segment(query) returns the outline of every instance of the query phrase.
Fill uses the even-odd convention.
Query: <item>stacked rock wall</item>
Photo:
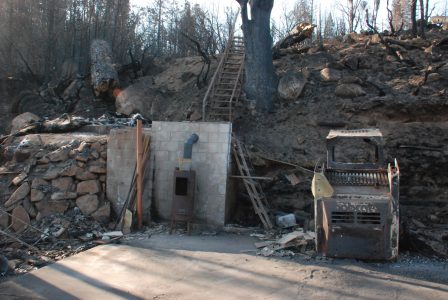
[[[3,199],[0,204],[2,208],[28,223],[34,219],[39,220],[45,217],[59,213],[65,213],[71,210],[77,210],[101,223],[107,223],[110,219],[110,204],[105,195],[106,183],[107,136],[80,134],[37,134],[15,139],[5,150],[2,157],[6,160],[0,170],[0,182]],[[4,227],[14,221],[4,217],[0,226]],[[21,229],[12,227],[15,231]]]

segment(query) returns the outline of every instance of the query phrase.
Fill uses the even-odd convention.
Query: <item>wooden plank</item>
[[[136,134],[136,162],[137,184],[136,183],[137,190],[137,218],[138,228],[141,229],[142,227],[143,205],[142,204],[142,184],[143,180],[142,175],[143,175],[142,162],[143,151],[142,142],[142,121],[137,119]]]

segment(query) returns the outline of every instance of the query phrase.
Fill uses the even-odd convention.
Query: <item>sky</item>
[[[334,15],[341,15],[337,6],[338,2],[345,3],[345,0],[314,0],[315,5],[315,9],[321,9],[322,15],[323,16],[330,12]],[[238,3],[234,0],[189,0],[190,3],[197,3],[206,8],[219,7],[221,12],[226,6],[231,6],[235,8],[239,7]],[[272,17],[275,21],[280,19],[285,7],[289,12],[296,1],[294,0],[274,0],[274,5],[272,13]],[[382,0],[380,5],[378,21],[378,25],[382,30],[381,26],[382,24],[385,30],[388,27],[387,22],[386,0]],[[435,13],[440,13],[444,11],[448,1],[444,0],[430,0],[430,7],[436,6]],[[151,0],[130,0],[133,5],[144,6],[153,1]],[[367,0],[370,6],[372,6],[373,0]],[[179,3],[182,4],[183,0],[179,0]]]

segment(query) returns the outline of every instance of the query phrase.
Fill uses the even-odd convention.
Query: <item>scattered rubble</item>
[[[297,229],[289,233],[277,235],[276,233],[272,232],[265,235],[261,234],[251,234],[251,236],[258,237],[261,241],[254,244],[257,249],[258,247],[257,255],[268,256],[276,256],[281,257],[288,256],[292,256],[299,254],[311,257],[311,256],[315,255],[315,232],[304,232],[302,228],[297,228]]]

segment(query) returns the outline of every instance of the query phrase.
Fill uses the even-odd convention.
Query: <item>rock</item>
[[[26,229],[27,225],[31,224],[30,223],[30,218],[23,206],[18,206],[13,210],[12,215],[12,220],[11,227],[15,232],[19,233]]]
[[[43,200],[45,201],[36,202],[35,205],[38,211],[38,213],[36,217],[36,220],[40,220],[44,217],[60,213],[65,213],[67,210],[69,206],[70,202],[67,200]]]
[[[9,269],[9,261],[4,255],[0,254],[0,276],[4,276],[8,273]]]
[[[78,152],[85,152],[90,148],[90,144],[84,141],[82,141],[79,145],[77,149],[75,150]]]
[[[306,84],[306,77],[301,73],[289,72],[281,78],[278,87],[278,93],[281,98],[287,100],[296,100],[301,94]]]
[[[40,201],[44,199],[45,195],[41,190],[35,189],[31,189],[31,196],[30,194],[31,200],[32,202],[36,202]]]
[[[92,144],[91,144],[90,148],[93,150],[98,151],[96,152],[100,152],[104,150],[102,145],[100,144],[102,143],[96,142]]]
[[[104,182],[102,183],[106,182],[107,178],[106,175],[103,175],[99,176],[99,178],[100,182]]]
[[[39,164],[48,164],[50,161],[48,157],[43,157],[37,160],[38,165]]]
[[[47,155],[48,159],[52,162],[57,162],[64,161],[68,159],[70,150],[71,150],[70,147],[66,146],[64,146],[52,152],[51,152]]]
[[[362,88],[362,87],[356,84],[342,84],[338,86],[337,87],[335,91],[336,96],[338,96],[342,98],[353,98],[361,96],[366,95],[365,91]]]
[[[342,61],[343,64],[347,67],[352,70],[357,70],[359,67],[359,57],[356,55],[347,55]]]
[[[69,192],[67,191],[65,192],[57,192],[52,194],[51,196],[51,200],[62,200],[75,199],[77,197],[77,193],[73,192]]]
[[[31,218],[35,218],[37,215],[37,211],[33,204],[30,200],[29,198],[25,198],[22,204],[22,205],[27,212]]]
[[[321,70],[320,75],[323,81],[330,82],[334,81],[338,81],[341,77],[341,72],[338,70],[329,68],[325,68]]]
[[[98,209],[99,202],[98,197],[97,195],[88,195],[90,194],[79,197],[76,201],[76,204],[82,212],[85,215],[89,215]]]
[[[52,182],[52,186],[55,190],[63,192],[75,190],[73,188],[73,179],[70,177],[59,177],[61,178],[53,179]]]
[[[61,168],[52,166],[42,177],[43,179],[47,180],[51,180],[57,178],[62,170]]]
[[[100,155],[97,151],[94,150],[90,152],[90,158],[97,159],[101,156]]]
[[[19,115],[14,118],[11,123],[11,133],[17,132],[18,131],[26,126],[32,122],[41,120],[39,119],[41,118],[34,114],[29,112],[25,112],[25,113]]]
[[[9,215],[5,213],[1,212],[0,213],[0,228],[5,229],[9,226]]]
[[[341,79],[337,82],[340,84],[348,84],[352,83],[361,84],[362,82],[362,81],[359,77],[355,76],[344,76],[343,78],[339,78]]]
[[[102,164],[99,164],[95,165],[91,165],[89,168],[89,172],[95,173],[98,174],[106,174],[107,172],[106,165]]]
[[[200,121],[198,120],[202,119],[202,114],[196,110],[190,115],[189,120],[194,122],[196,121]]]
[[[85,181],[78,183],[77,188],[77,192],[79,195],[90,194],[95,194],[99,192],[100,192],[101,188],[100,183],[96,180],[87,180],[89,181]]]
[[[31,154],[31,151],[28,149],[17,149],[14,154],[14,159],[15,157],[16,162],[23,162],[30,158]]]
[[[77,154],[75,158],[77,161],[86,162],[87,162],[89,158],[89,154],[88,152],[86,153],[79,153],[78,156]]]
[[[92,180],[97,179],[97,175],[94,174],[88,171],[81,169],[79,170],[81,171],[76,174],[76,179],[83,181],[88,180]]]
[[[24,181],[27,177],[27,174],[24,172],[23,172],[17,176],[12,180],[12,184],[14,184],[16,186],[23,182],[23,179]]]
[[[427,78],[427,82],[435,82],[441,80],[441,75],[438,73],[430,73]]]
[[[78,172],[82,172],[82,169],[77,166],[76,164],[72,163],[72,164],[68,166],[63,169],[62,170],[59,174],[62,176],[75,176]]]
[[[34,179],[33,180],[31,186],[32,189],[39,189],[43,186],[46,186],[50,184],[47,181],[40,178],[36,178]]]
[[[30,191],[30,185],[26,182],[25,182],[12,194],[8,200],[4,205],[6,207],[12,206],[13,204],[17,203],[28,195]]]
[[[99,222],[104,224],[109,222],[110,218],[111,209],[110,202],[107,202],[96,211],[90,215],[95,219],[95,220]]]

